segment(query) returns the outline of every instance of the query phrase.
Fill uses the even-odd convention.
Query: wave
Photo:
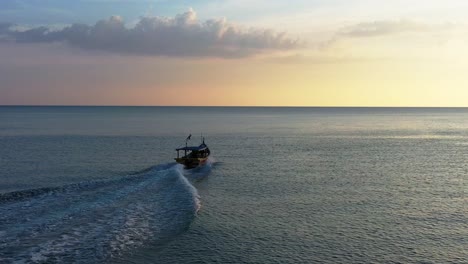
[[[156,247],[164,244],[169,240],[188,229],[200,207],[199,197],[196,188],[188,181],[201,179],[209,174],[213,162],[209,162],[205,167],[184,171],[181,165],[172,163],[155,166],[135,174],[108,181],[98,181],[84,182],[58,187],[36,189],[0,194],[0,262],[9,262],[56,263],[60,262],[93,263],[108,261],[149,244]]]

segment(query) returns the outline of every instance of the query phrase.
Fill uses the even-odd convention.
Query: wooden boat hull
[[[175,158],[175,161],[180,164],[184,165],[185,169],[189,169],[204,165],[207,162],[208,158],[209,157],[201,158],[187,158],[183,157],[181,158]]]

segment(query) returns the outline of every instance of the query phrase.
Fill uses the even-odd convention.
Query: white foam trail
[[[180,165],[167,164],[152,168],[141,174],[104,182],[91,182],[71,185],[63,187],[18,192],[13,195],[4,195],[0,197],[0,260],[7,262],[71,262],[94,263],[118,257],[125,253],[149,244],[155,245],[162,244],[187,229],[201,206],[196,188],[183,175],[184,171]]]

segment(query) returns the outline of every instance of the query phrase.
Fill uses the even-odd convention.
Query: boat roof
[[[177,148],[176,151],[184,150],[191,151],[199,151],[204,150],[208,148],[206,144],[202,144],[199,146],[188,146],[181,148]]]

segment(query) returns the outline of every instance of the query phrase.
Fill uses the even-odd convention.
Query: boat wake
[[[117,259],[125,254],[146,246],[158,247],[188,229],[200,207],[198,192],[189,181],[197,181],[210,173],[211,163],[202,168],[184,171],[182,166],[173,163],[156,166],[136,174],[109,181],[84,182],[55,188],[45,188],[0,194],[0,262],[52,263],[56,262],[91,263],[107,261]]]

